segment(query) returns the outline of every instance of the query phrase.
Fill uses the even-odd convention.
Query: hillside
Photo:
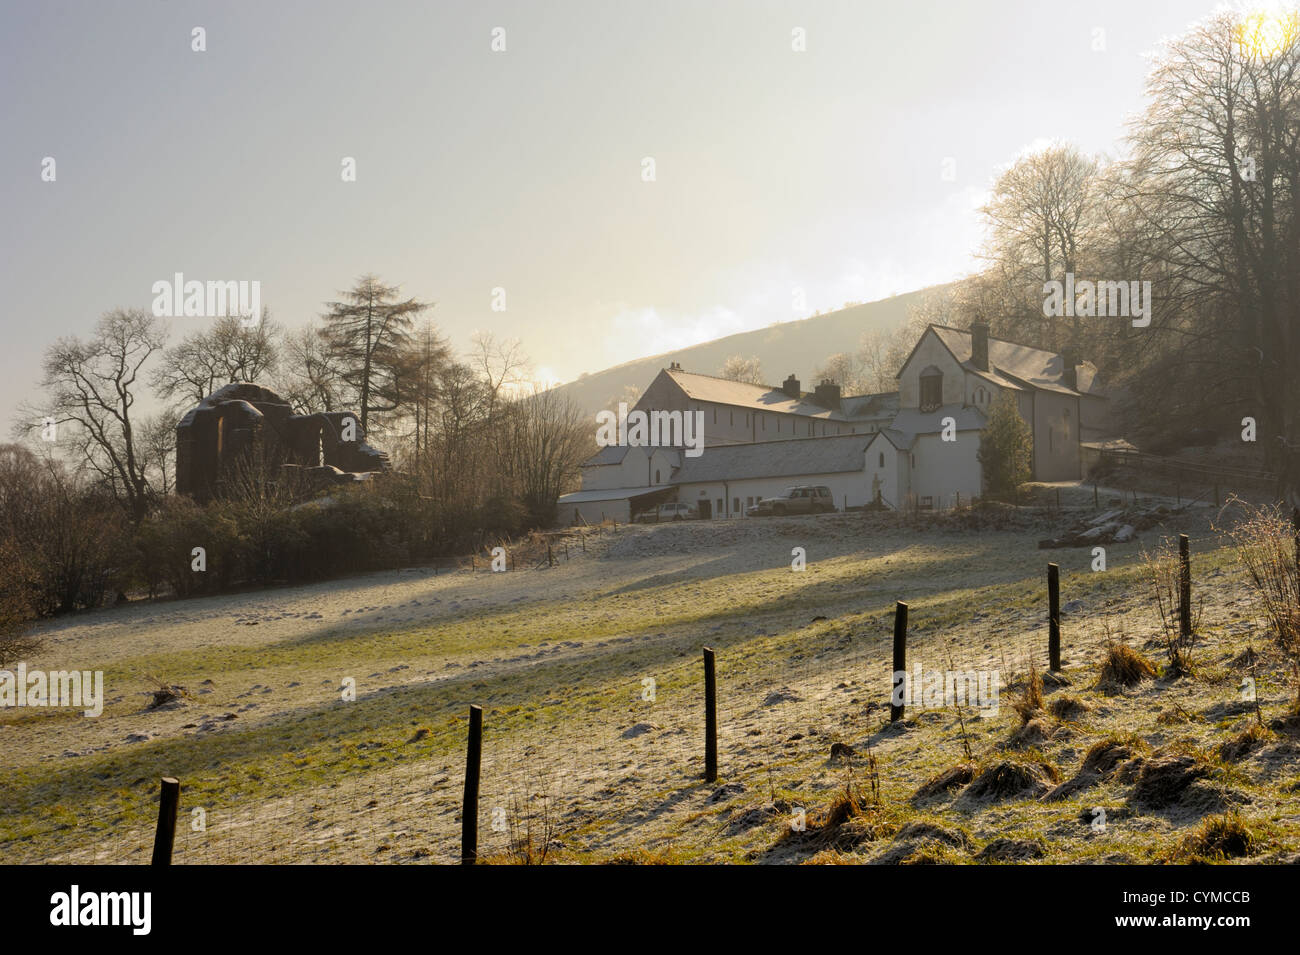
[[[643,391],[660,369],[675,361],[687,370],[714,375],[730,355],[758,356],[767,382],[776,385],[792,372],[809,388],[814,369],[833,353],[856,350],[862,333],[874,329],[892,331],[905,323],[910,308],[944,286],[936,286],[874,302],[856,305],[800,320],[786,322],[621,364],[559,386],[558,391],[571,397],[584,412],[595,413],[630,386]]]

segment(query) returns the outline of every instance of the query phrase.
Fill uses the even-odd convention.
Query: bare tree
[[[814,382],[829,381],[840,386],[844,394],[864,393],[868,388],[868,377],[861,351],[857,353],[842,352],[831,355],[813,371]]]
[[[762,384],[762,371],[760,361],[755,355],[747,358],[740,355],[733,355],[725,360],[718,373],[719,377],[734,381],[755,384]]]
[[[42,384],[48,398],[40,409],[24,408],[27,431],[38,430],[44,418],[52,418],[59,428],[59,446],[71,449],[80,466],[88,471],[123,504],[134,523],[145,516],[154,492],[146,472],[146,458],[141,455],[134,413],[140,374],[151,356],[162,348],[167,335],[153,315],[145,311],[117,309],[103,315],[90,339],[62,338],[46,351]]]
[[[280,358],[279,329],[272,323],[267,310],[263,309],[262,321],[252,327],[245,327],[239,317],[231,316],[216,320],[210,328],[194,332],[163,353],[163,360],[150,376],[150,383],[157,394],[166,401],[178,399],[197,404],[221,386],[234,382],[254,382],[276,371]]]
[[[1061,279],[1078,268],[1081,246],[1096,220],[1099,196],[1100,162],[1068,144],[1055,144],[1022,157],[999,176],[990,201],[982,210],[990,226],[988,257],[1019,273],[1021,294],[1017,296],[1018,309],[1034,330],[1038,345],[1057,346],[1057,330],[1033,303],[1041,303],[1041,286],[1045,282]],[[1077,317],[1071,332],[1071,342],[1076,342],[1080,333]]]
[[[1134,153],[1125,182],[1126,213],[1142,232],[1148,251],[1163,271],[1162,307],[1147,338],[1161,346],[1155,360],[1172,375],[1183,374],[1189,394],[1257,419],[1260,441],[1279,476],[1279,493],[1300,505],[1300,190],[1300,14],[1274,14],[1267,31],[1243,12],[1221,11],[1165,45],[1148,80],[1149,106],[1132,131]],[[1160,375],[1159,398],[1177,394],[1171,375]]]

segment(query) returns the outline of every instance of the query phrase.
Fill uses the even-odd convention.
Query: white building
[[[987,325],[977,321],[969,331],[935,325],[927,327],[898,373],[899,392],[841,398],[838,387],[825,381],[808,395],[792,374],[781,387],[743,383],[686,372],[676,365],[662,370],[635,405],[635,410],[699,412],[704,416],[704,449],[700,457],[685,457],[674,449],[604,448],[584,464],[582,490],[559,498],[559,522],[596,522],[603,516],[625,521],[665,500],[695,504],[704,518],[742,517],[749,504],[796,484],[829,485],[839,508],[875,503],[891,508],[945,508],[983,494],[983,470],[977,455],[988,410],[999,393],[1010,392],[1032,434],[1031,478],[1042,482],[1082,478],[1081,442],[1108,433],[1107,402],[1096,387],[1096,369],[1071,357],[990,337]]]

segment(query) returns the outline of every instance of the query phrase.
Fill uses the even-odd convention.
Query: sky
[[[0,371],[0,421],[38,388],[42,353],[59,336],[86,336],[102,313],[116,307],[151,308],[153,284],[181,272],[188,280],[260,281],[262,303],[285,326],[305,325],[366,271],[435,306],[429,314],[456,350],[466,350],[476,329],[519,340],[541,382],[565,381],[618,363],[829,309],[946,282],[979,268],[980,208],[998,171],[1035,144],[1068,139],[1089,153],[1120,154],[1127,120],[1142,107],[1147,53],[1214,9],[1207,0],[788,2],[765,0],[484,2],[87,0],[0,0],[0,276],[5,294]],[[170,319],[172,342],[210,320]],[[355,159],[356,181],[342,180],[344,157]],[[41,178],[46,156],[55,159],[55,181]],[[203,29],[205,50],[194,50],[194,28]]]

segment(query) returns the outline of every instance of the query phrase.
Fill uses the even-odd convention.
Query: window
[[[766,431],[766,418],[761,416],[761,430]]]
[[[717,425],[717,410],[716,405],[713,409],[713,423]]]
[[[661,483],[660,471],[656,469],[655,474],[655,484],[657,485]]]
[[[733,500],[733,511],[738,513],[741,509],[740,497],[735,497]]]
[[[724,512],[724,499],[716,499],[716,510],[715,517],[723,516]]]
[[[974,401],[976,405],[983,405],[988,403],[988,394],[986,390],[983,386],[979,386],[975,389],[974,396]]]
[[[885,465],[885,463],[883,451],[879,453],[879,467],[883,468]]]
[[[936,366],[929,366],[920,374],[920,411],[927,412],[937,410],[943,404],[942,393],[942,374]]]
[[[729,411],[729,425],[734,427],[734,411]]]

